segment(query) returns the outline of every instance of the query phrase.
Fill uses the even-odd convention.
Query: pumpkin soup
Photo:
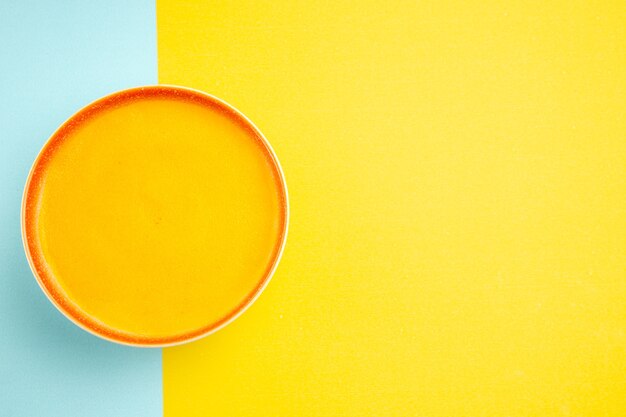
[[[128,344],[153,346],[179,343],[205,335],[227,323],[250,304],[268,281],[277,263],[285,241],[287,225],[287,197],[283,176],[273,151],[256,127],[235,109],[210,95],[182,87],[153,86],[125,90],[98,100],[77,113],[56,131],[41,152],[32,169],[26,187],[22,214],[25,245],[32,269],[45,292],[59,309],[83,328],[110,340]]]

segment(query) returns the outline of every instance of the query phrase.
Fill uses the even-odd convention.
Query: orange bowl
[[[70,320],[85,330],[109,341],[135,346],[156,347],[175,345],[195,340],[214,332],[231,322],[246,310],[259,296],[270,280],[278,264],[286,242],[289,212],[287,189],[283,172],[276,156],[270,145],[258,128],[244,115],[226,102],[200,91],[176,86],[159,85],[134,88],[117,92],[97,100],[78,111],[57,129],[43,147],[31,168],[24,190],[21,215],[22,225],[22,236],[26,255],[32,271],[42,289],[51,302]],[[242,146],[250,146],[245,158],[257,158],[260,174],[272,179],[268,186],[277,191],[271,195],[272,219],[262,221],[271,223],[272,231],[271,245],[257,249],[267,251],[262,264],[255,266],[254,272],[239,278],[247,283],[247,287],[242,285],[241,294],[219,295],[220,285],[230,290],[232,286],[224,277],[225,285],[216,277],[211,283],[211,300],[221,301],[228,298],[221,310],[207,302],[206,310],[211,311],[212,317],[207,314],[205,319],[202,301],[192,289],[201,287],[191,285],[189,291],[168,277],[161,277],[150,282],[151,288],[142,292],[141,282],[133,286],[126,281],[118,281],[118,285],[129,285],[138,296],[134,303],[143,303],[140,308],[134,308],[132,299],[123,296],[119,289],[106,287],[106,294],[118,294],[118,298],[112,297],[103,301],[93,299],[100,297],[100,293],[87,294],[81,300],[70,294],[82,294],[84,289],[80,285],[91,285],[88,276],[93,271],[84,270],[85,278],[74,271],[75,264],[66,258],[76,252],[86,251],[86,255],[80,259],[88,265],[90,257],[94,257],[93,265],[97,265],[100,259],[97,251],[84,249],[79,238],[73,244],[70,230],[66,240],[58,230],[68,230],[66,222],[64,228],[46,229],[41,225],[48,221],[44,215],[49,206],[62,202],[70,213],[80,213],[80,208],[75,208],[71,202],[79,194],[58,195],[58,189],[48,192],[46,187],[52,187],[54,177],[48,181],[47,176],[60,175],[66,178],[55,182],[59,184],[82,184],[83,179],[88,182],[90,173],[94,170],[84,161],[67,163],[63,169],[54,168],[56,161],[66,157],[62,154],[69,147],[79,147],[95,139],[88,135],[80,140],[72,139],[91,123],[106,114],[115,115],[118,110],[141,102],[188,103],[196,111],[206,111],[208,115],[226,126],[225,131],[234,132],[243,138]],[[219,196],[223,217],[232,222],[236,231],[246,238],[245,219],[240,223],[235,215],[229,215],[228,206],[231,201],[236,212],[252,209],[240,202],[225,189]],[[140,318],[147,328],[156,327],[157,316],[171,324],[158,331],[138,331],[134,328],[129,330],[118,323],[131,323],[133,311],[153,311],[155,317],[152,322],[149,316]],[[168,290],[172,295],[181,294],[177,303],[170,306],[149,304],[145,298],[161,290],[167,302]],[[195,304],[189,301],[189,309],[193,305],[199,317],[189,316],[189,322],[196,323],[174,331],[178,314],[182,323],[186,305],[185,300],[195,300]],[[107,320],[106,314],[100,315],[96,311],[118,305],[128,307],[109,315],[117,320]],[[196,251],[174,259],[182,262],[203,259],[204,254]],[[238,259],[245,267],[247,260],[234,248],[224,255],[224,259]],[[52,242],[62,242],[57,244],[70,245],[66,252],[55,250],[66,255],[55,258],[51,255],[54,251]],[[206,277],[201,274],[193,277],[196,285],[216,274],[207,266]],[[213,164],[229,169],[229,164],[234,157],[228,154],[228,163]],[[179,181],[194,175],[194,170],[190,169]],[[211,153],[205,141],[199,151]],[[115,252],[115,248],[108,247],[122,259],[126,259],[128,255]],[[208,212],[212,210],[211,199],[207,197],[206,202]],[[258,229],[252,229],[250,240],[259,234]],[[193,144],[193,132],[188,132],[186,138]],[[180,238],[185,239],[185,228],[181,226]],[[253,245],[256,241],[242,241],[242,245]],[[235,239],[224,232],[221,236],[225,239]],[[248,258],[257,259],[252,251],[248,251]],[[215,268],[215,264],[211,264],[218,272],[229,266]],[[199,133],[198,141],[208,140]],[[104,280],[97,281],[100,286],[107,285]],[[203,176],[210,175],[210,171],[203,172]],[[143,244],[141,237],[137,237],[139,244]],[[162,288],[153,288],[161,282]],[[169,160],[170,156],[165,153],[163,157]],[[233,186],[239,186],[240,182],[233,182]],[[112,128],[122,129],[113,123]],[[207,222],[208,231],[213,226]],[[249,177],[236,177],[245,180]],[[163,197],[167,203],[167,194]],[[68,265],[64,269],[59,265]],[[74,281],[65,278],[71,276]],[[195,284],[186,277],[190,284]],[[175,223],[171,229],[176,230]],[[251,188],[255,183],[251,180]],[[75,214],[75,218],[83,217]]]

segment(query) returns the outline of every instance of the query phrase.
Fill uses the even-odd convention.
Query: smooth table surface
[[[283,260],[266,292],[248,312],[223,332],[191,345],[164,351],[164,400],[166,416],[500,416],[623,416],[626,412],[626,140],[625,9],[620,1],[587,2],[339,1],[316,3],[302,1],[188,2],[158,0],[159,82],[187,84],[213,93],[241,108],[265,132],[282,162],[290,192],[292,211],[290,233]]]
[[[22,193],[30,167],[43,144],[59,125],[81,107],[103,95],[119,89],[156,82],[155,4],[151,1],[141,0],[130,6],[124,1],[97,2],[0,1],[0,416],[22,417],[31,416],[98,416],[159,416],[162,412],[161,350],[139,350],[110,343],[84,332],[61,315],[46,298],[33,277],[25,257],[20,234],[20,209]]]

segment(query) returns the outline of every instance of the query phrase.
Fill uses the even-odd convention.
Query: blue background
[[[156,39],[156,13],[154,0],[93,2],[89,1],[34,2],[1,0],[0,6],[0,416],[162,416],[161,349],[142,349],[120,346],[99,339],[78,328],[61,315],[43,295],[29,269],[22,247],[20,227],[20,210],[22,191],[31,165],[41,147],[55,129],[78,109],[101,96],[122,88],[157,83]]]

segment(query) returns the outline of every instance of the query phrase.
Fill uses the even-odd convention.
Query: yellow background
[[[339,1],[186,2],[158,0],[159,82],[192,86],[224,98],[248,115],[268,137],[283,164],[290,192],[291,226],[284,258],[272,282],[256,304],[232,325],[203,341],[163,351],[165,416],[626,416],[626,120],[626,10],[622,1],[589,2]]]

